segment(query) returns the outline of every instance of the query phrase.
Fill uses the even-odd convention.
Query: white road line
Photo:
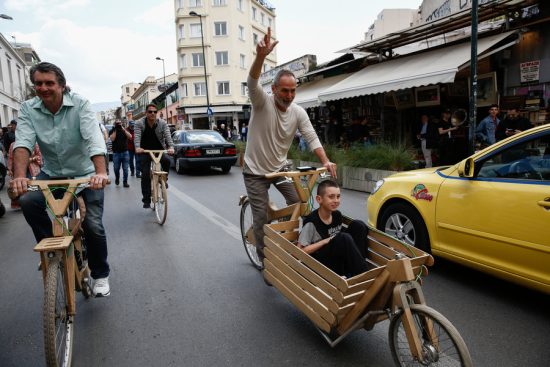
[[[194,199],[177,189],[171,184],[169,191],[169,195],[178,197],[182,201],[196,210],[201,214],[207,219],[219,227],[235,239],[240,241],[241,237],[240,228],[234,225],[210,209],[198,202]]]

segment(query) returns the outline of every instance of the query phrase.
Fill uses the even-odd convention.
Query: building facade
[[[121,114],[125,116],[130,120],[131,120],[128,115],[134,108],[134,101],[132,98],[133,95],[137,90],[140,86],[140,83],[131,82],[125,84],[121,86],[121,97],[120,97],[122,109]]]
[[[263,0],[175,0],[175,19],[178,60],[178,70],[180,106],[178,120],[187,120],[192,128],[211,128],[214,124],[219,125],[223,123],[227,126],[236,126],[248,116],[249,106],[246,84],[249,68],[255,56],[255,47],[271,27],[272,37],[276,39],[275,13],[273,7]],[[266,60],[262,71],[267,71],[275,67],[277,63],[276,50]],[[209,117],[208,104],[211,112]]]
[[[136,91],[132,94],[130,98],[133,102],[132,104],[126,113],[126,117],[130,120],[136,120],[145,117],[145,112],[146,106],[162,93],[164,82],[164,77],[156,79],[154,76],[148,76],[139,86]],[[166,75],[166,86],[176,82],[179,77],[175,74]],[[164,113],[161,109],[159,112],[159,118],[165,119]]]
[[[369,28],[364,37],[364,41],[370,41],[400,30],[411,27],[418,22],[418,15],[419,11],[414,9],[384,9],[378,14],[377,18]]]
[[[27,89],[25,80],[27,79],[28,73],[25,61],[13,46],[6,39],[4,35],[0,34],[0,126],[6,127],[12,119],[17,119],[21,104],[27,97]]]

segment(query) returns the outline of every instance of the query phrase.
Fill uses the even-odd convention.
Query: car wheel
[[[226,174],[230,172],[231,168],[231,166],[229,165],[225,166],[222,166],[221,168],[223,173]]]
[[[179,174],[183,174],[185,170],[180,162],[180,160],[181,159],[177,158],[175,160],[175,168],[177,173]]]
[[[409,205],[402,203],[395,203],[387,207],[382,214],[378,223],[378,229],[410,245],[418,248],[426,252],[430,252],[430,246],[428,233],[423,219],[415,209]]]

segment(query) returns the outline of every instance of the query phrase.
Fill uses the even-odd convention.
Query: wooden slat
[[[389,260],[389,259],[386,258],[374,252],[370,251],[369,250],[368,257],[368,258],[379,265],[384,266],[386,265]]]
[[[301,261],[309,268],[316,272],[331,284],[342,291],[345,291],[348,287],[347,282],[341,277],[307,254],[289,242],[272,229],[269,225],[264,225],[264,231],[267,236],[272,238],[274,242],[287,252]]]
[[[332,326],[335,324],[336,319],[334,314],[311,294],[307,292],[290,278],[287,276],[266,259],[264,263],[266,266],[266,270],[270,272],[272,276],[280,281],[288,289],[305,304]]]
[[[383,271],[383,266],[379,266],[379,267],[372,269],[368,271],[347,279],[348,284],[350,287],[353,285],[364,282],[368,280],[373,279],[380,273]]]
[[[291,230],[300,228],[299,227],[299,220],[296,220],[292,221],[287,221],[269,224],[264,225],[264,231],[267,236],[268,230],[267,232],[266,228],[270,228],[271,229],[270,233],[277,233],[278,235],[278,232]]]
[[[42,239],[34,248],[35,252],[47,251],[62,250],[68,248],[73,240],[73,236],[63,236],[59,237],[51,237]]]
[[[271,219],[275,219],[283,217],[292,215],[294,212],[295,208],[299,208],[301,203],[296,203],[289,206],[280,209],[272,210],[270,214],[271,214]]]
[[[293,231],[291,232],[284,232],[280,234],[281,236],[285,238],[291,242],[297,241],[297,240],[299,236],[299,232],[297,231]]]
[[[372,283],[372,281],[376,278],[374,278],[365,282],[354,284],[356,285],[351,286],[348,289],[343,295],[345,297],[355,293],[364,291],[371,287]]]
[[[334,299],[338,303],[343,300],[343,294],[333,285],[306,266],[276,244],[267,236],[264,241],[267,249],[271,250],[276,256],[287,264],[306,279],[314,285],[320,288],[324,292]]]
[[[416,247],[411,248],[411,247],[392,237],[382,232],[372,228],[369,228],[369,237],[374,239],[405,254],[410,257],[415,257],[423,255],[427,255],[428,257],[425,264],[428,266],[434,265],[434,260],[432,256]]]
[[[375,240],[369,239],[368,244],[369,250],[370,250],[379,254],[383,256],[388,259],[394,259],[398,252],[394,250]]]
[[[334,314],[338,311],[339,305],[326,293],[317,287],[313,285],[300,274],[286,264],[273,252],[268,248],[265,249],[267,263],[274,267],[299,286],[314,297],[315,299]]]
[[[326,321],[312,310],[301,300],[296,296],[281,282],[276,278],[268,271],[264,269],[264,277],[283,294],[286,298],[306,315],[317,327],[326,332],[330,332],[331,327]]]

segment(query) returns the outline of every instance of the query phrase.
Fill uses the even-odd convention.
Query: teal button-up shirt
[[[88,176],[96,173],[91,157],[106,154],[106,146],[99,125],[91,108],[88,100],[72,92],[63,93],[63,104],[57,113],[53,114],[46,108],[39,96],[23,102],[18,118],[18,125],[16,131],[16,141],[13,148],[23,147],[32,152],[36,142],[39,146],[43,157],[44,165],[41,170],[52,177],[75,177]]]

